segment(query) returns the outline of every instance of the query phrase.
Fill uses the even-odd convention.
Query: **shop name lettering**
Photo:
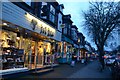
[[[34,31],[37,24],[37,21],[33,19],[31,21],[31,26]]]
[[[49,30],[49,27],[47,30],[46,26],[44,29],[41,24],[41,28],[40,35],[41,33],[46,35],[49,36],[53,37],[54,35],[54,33],[53,32]]]
[[[47,30],[46,26],[44,29],[41,24],[40,28],[41,26],[40,30],[40,34],[42,34],[52,37],[54,36],[54,33],[51,31],[50,31],[49,27]],[[32,25],[31,26],[32,30],[35,30],[37,23],[37,21],[33,19],[32,19],[31,23]]]

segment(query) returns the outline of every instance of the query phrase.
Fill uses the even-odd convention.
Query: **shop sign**
[[[54,35],[55,34],[51,31],[50,31],[49,27],[47,30],[46,26],[44,29],[41,24],[41,27],[40,34],[43,34],[47,36],[53,37]]]
[[[55,33],[55,29],[53,28],[48,24],[40,19],[36,18],[36,17],[29,13],[25,13],[27,19],[28,18],[31,22],[31,26],[33,31],[34,29],[35,31],[36,25],[40,30],[38,33],[51,37],[53,37]]]
[[[31,21],[31,26],[32,30],[35,30],[37,23],[37,21],[33,19]]]

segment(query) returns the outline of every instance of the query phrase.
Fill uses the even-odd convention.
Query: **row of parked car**
[[[119,54],[113,55],[105,55],[104,57],[104,61],[106,65],[107,66],[108,66],[112,72],[113,79],[116,80],[120,80],[120,52]]]

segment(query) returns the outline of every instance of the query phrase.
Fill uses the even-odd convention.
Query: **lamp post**
[[[80,39],[78,39],[78,55],[77,60],[79,61],[80,49]]]

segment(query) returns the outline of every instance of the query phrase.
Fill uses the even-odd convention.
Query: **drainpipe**
[[[34,61],[35,65],[35,71],[37,71],[37,64],[38,58],[37,60],[38,54],[38,41],[36,41],[35,44],[35,63]]]
[[[64,51],[64,41],[62,41],[62,57],[63,59]]]

